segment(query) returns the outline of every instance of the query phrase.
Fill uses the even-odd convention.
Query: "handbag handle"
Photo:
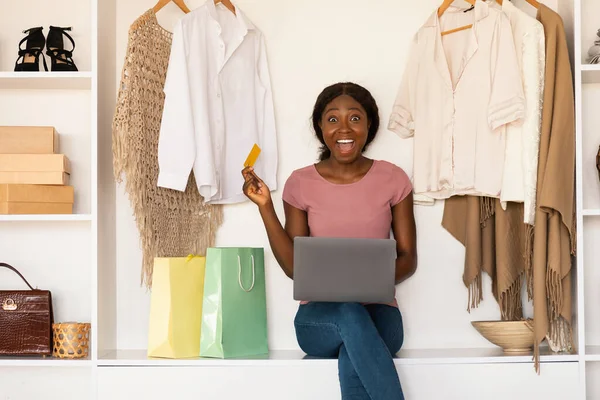
[[[10,265],[2,262],[0,262],[0,267],[4,267],[16,273],[27,285],[31,290],[35,290],[24,277],[17,269]]]
[[[252,283],[251,287],[247,290],[243,287],[241,276],[242,272],[242,268],[241,259],[239,255],[238,256],[238,280],[240,288],[246,292],[251,292],[255,284],[255,268],[254,257],[255,256],[251,255],[252,269]]]

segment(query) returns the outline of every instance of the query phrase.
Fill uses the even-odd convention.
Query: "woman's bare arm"
[[[397,245],[396,273],[395,278],[397,284],[407,279],[415,273],[417,266],[417,249],[416,226],[413,209],[413,195],[409,194],[406,198],[392,208],[392,228]]]
[[[293,279],[293,239],[298,236],[308,236],[309,232],[307,215],[305,211],[295,208],[284,201],[285,221],[285,229],[283,228],[275,211],[272,202],[269,202],[263,206],[259,206],[259,210],[265,226],[271,248],[279,264],[287,276]]]
[[[286,275],[293,279],[293,239],[298,236],[308,236],[309,232],[307,215],[305,211],[296,208],[284,202],[284,207],[286,219],[285,230],[283,227],[275,211],[269,189],[261,179],[256,175],[251,167],[243,169],[244,184],[243,191],[258,207],[267,233],[271,248],[276,259]]]

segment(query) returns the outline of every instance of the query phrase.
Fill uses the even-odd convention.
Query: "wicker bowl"
[[[502,348],[505,353],[516,354],[530,353],[534,344],[534,334],[532,320],[523,320],[521,321],[476,321],[472,322],[473,327],[485,338],[492,343]]]

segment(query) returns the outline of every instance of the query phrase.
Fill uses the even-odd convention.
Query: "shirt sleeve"
[[[407,65],[397,95],[388,124],[388,129],[394,132],[403,138],[408,138],[413,136],[414,132],[414,117],[415,87],[417,78],[418,64],[418,50],[417,37],[416,35],[411,44],[411,48]]]
[[[294,207],[301,210],[306,211],[307,207],[302,198],[301,193],[301,181],[298,176],[297,172],[293,172],[288,179],[285,184],[282,196],[283,200],[284,201]]]
[[[178,21],[173,31],[172,50],[171,50],[164,91],[165,99],[158,144],[158,161],[159,167],[158,186],[180,191],[184,191],[187,185],[188,179],[196,157],[196,149],[194,133],[194,127],[187,68],[185,38],[183,32],[181,21]]]
[[[264,169],[262,178],[272,192],[277,189],[278,150],[274,108],[270,76],[266,51],[264,37],[261,33],[259,43],[259,47],[257,64],[258,76],[261,85],[257,91],[257,104],[259,112],[258,119],[261,148],[263,155],[263,165]]]
[[[491,93],[488,111],[488,122],[492,131],[503,125],[524,119],[525,109],[525,102],[521,74],[519,67],[510,23],[508,19],[504,14],[500,14],[497,21],[494,34],[492,41],[491,62]]]
[[[412,185],[410,179],[404,170],[398,167],[394,167],[393,170],[392,183],[394,188],[393,197],[391,201],[392,207],[398,204],[404,200],[412,191]]]

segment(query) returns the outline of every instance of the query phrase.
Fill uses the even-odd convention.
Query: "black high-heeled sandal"
[[[19,42],[19,46],[18,57],[15,63],[14,71],[19,72],[30,72],[39,71],[39,58],[42,57],[45,71],[48,71],[47,64],[42,52],[46,42],[43,32],[43,27],[34,27],[22,32],[29,34]],[[21,49],[21,45],[25,42],[25,49]]]
[[[54,71],[79,71],[78,70],[72,58],[72,55],[75,48],[75,43],[72,37],[66,32],[71,31],[71,27],[66,28],[50,26],[46,41],[46,54],[51,58],[51,70]],[[63,39],[63,35],[69,39],[72,45],[72,50],[65,50]]]

